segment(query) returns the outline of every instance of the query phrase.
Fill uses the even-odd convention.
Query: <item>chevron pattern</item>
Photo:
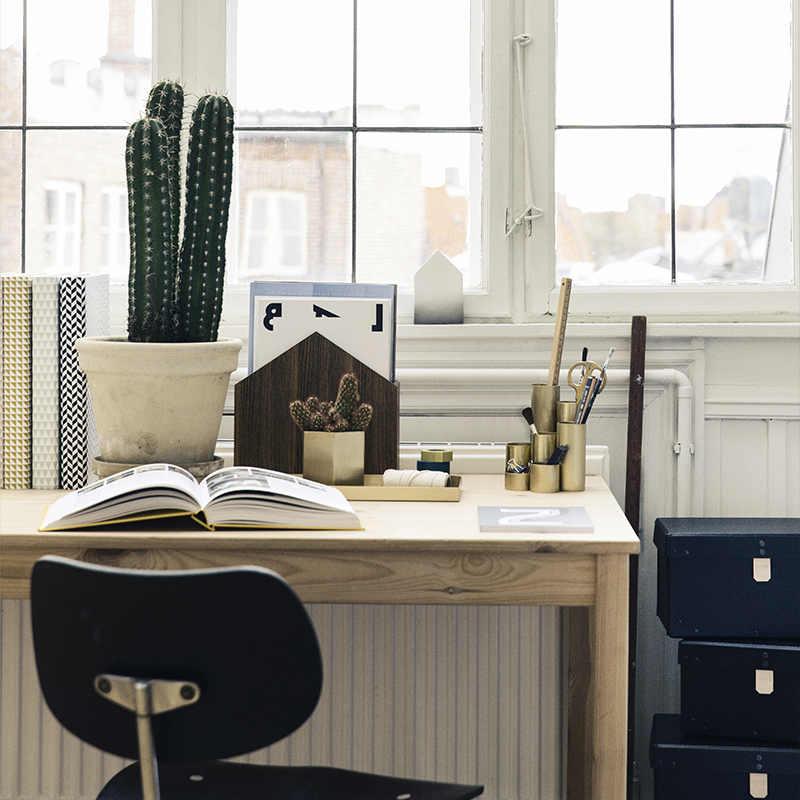
[[[88,482],[87,419],[87,391],[85,375],[79,368],[77,352],[74,346],[76,340],[86,334],[86,284],[83,276],[68,276],[61,279],[59,287],[60,312],[59,317],[60,405],[61,456],[60,477],[61,488],[71,490],[83,487]]]
[[[59,280],[57,276],[35,275],[32,279],[32,310],[31,327],[32,349],[32,489],[59,489],[59,338],[58,334],[59,290]]]
[[[31,402],[31,285],[29,277],[22,275],[5,275],[3,279],[3,340],[2,344],[3,362],[3,427],[4,487],[10,489],[29,489],[31,485],[31,435],[32,431]]]

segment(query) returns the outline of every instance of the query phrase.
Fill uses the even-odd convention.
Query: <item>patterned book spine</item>
[[[5,396],[3,389],[3,343],[5,336],[3,309],[4,281],[0,279],[0,489],[5,488],[4,475],[4,460],[3,441],[4,437],[3,410],[4,403],[3,399]]]
[[[74,346],[76,340],[85,335],[86,311],[85,281],[82,276],[68,276],[61,279],[59,287],[59,301],[60,307],[59,324],[60,396],[60,482],[63,489],[73,490],[86,485],[88,477],[87,466],[88,461],[87,446],[87,392],[85,376],[79,367],[77,353]]]
[[[61,488],[72,490],[86,485],[91,479],[91,462],[93,457],[99,454],[96,431],[90,411],[90,405],[85,376],[79,367],[75,341],[82,336],[107,334],[109,329],[109,284],[107,275],[77,275],[62,278],[59,287],[60,308],[59,317],[61,466]]]
[[[110,331],[110,309],[109,280],[108,275],[94,275],[86,277],[86,336],[101,336],[108,335]],[[88,481],[93,480],[93,460],[100,456],[99,440],[91,403],[91,397],[87,393],[87,437]]]
[[[31,485],[31,284],[28,275],[5,275],[3,279],[3,422],[4,487],[10,489],[29,489]]]
[[[59,356],[58,301],[59,280],[56,276],[32,275],[32,314],[31,319],[32,343],[32,489],[59,489]]]

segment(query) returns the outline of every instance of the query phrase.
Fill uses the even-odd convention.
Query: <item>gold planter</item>
[[[305,431],[303,435],[303,477],[326,485],[364,485],[365,431],[335,432]]]

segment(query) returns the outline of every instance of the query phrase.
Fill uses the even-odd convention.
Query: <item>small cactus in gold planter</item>
[[[346,373],[341,377],[336,401],[321,401],[317,396],[310,396],[304,401],[298,399],[291,402],[289,408],[291,416],[300,429],[304,431],[321,431],[332,432],[365,431],[372,419],[373,409],[370,404],[360,402],[357,377],[352,373]]]

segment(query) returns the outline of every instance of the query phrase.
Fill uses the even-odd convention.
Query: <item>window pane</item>
[[[22,33],[23,5],[22,0],[3,0],[0,4],[0,99],[0,125],[21,125],[22,91]]]
[[[237,276],[233,259],[229,259],[229,282],[247,282],[251,280],[276,280],[351,281],[351,199],[352,177],[351,133],[296,132],[278,133],[237,131],[237,184],[235,189],[238,215],[238,247],[242,257]],[[270,255],[279,244],[271,237],[267,237],[262,253],[256,253],[254,234],[264,233],[268,226],[281,224],[278,206],[265,206],[258,211],[258,197],[267,197],[270,192],[289,192],[304,198],[305,208],[306,259],[300,270],[295,263],[289,271],[276,271],[273,265],[281,263],[281,255]]]
[[[670,105],[669,0],[557,0],[557,67],[556,118],[559,125],[586,124],[670,124]]]
[[[462,126],[479,125],[482,119],[481,84],[481,62],[482,22],[479,2],[466,0],[407,0],[401,3],[388,3],[383,0],[361,0],[358,4],[358,87],[359,125],[411,125]],[[389,117],[405,111],[399,122],[383,122],[372,117],[377,109],[388,111]]]
[[[474,199],[481,197],[481,138],[479,134],[459,133],[424,134],[406,133],[359,133],[357,172],[357,246],[358,280],[364,282],[386,282],[411,285],[414,273],[436,249],[444,253],[465,275],[465,286],[477,286],[480,281],[480,203],[473,209]]]
[[[103,266],[103,192],[109,184],[126,185],[124,151],[126,130],[86,130],[32,130],[27,133],[26,230],[26,271],[42,272],[51,264],[47,252],[54,253],[57,260],[63,257],[61,244],[53,245],[54,250],[47,251],[47,223],[61,226],[73,224],[79,234],[77,252],[69,266],[82,272],[100,272]],[[72,223],[66,216],[66,202],[71,195],[73,206]],[[59,182],[73,185],[72,193],[58,191]]]
[[[27,73],[28,99],[28,124],[127,124],[141,116],[150,86],[150,0],[28,0]]]
[[[235,101],[238,125],[307,125],[352,124],[353,0],[306,0],[301,7],[294,3],[266,3],[262,0],[239,0],[237,11],[237,82]]]
[[[566,276],[581,284],[668,284],[671,280],[670,247],[670,134],[664,130],[563,130],[556,133],[556,184],[558,188],[556,241],[558,277]]]
[[[769,241],[771,223],[787,231],[789,224],[790,205],[786,202],[777,208],[784,219],[775,219],[775,187],[784,139],[787,147],[789,140],[781,129],[695,129],[676,131],[676,259],[679,271],[700,282],[762,282]],[[782,154],[788,166],[790,155],[786,152]]]
[[[21,267],[21,160],[21,133],[17,131],[0,131],[0,272],[19,272]]]
[[[789,0],[710,0],[675,0],[675,110],[677,123],[774,123],[786,120],[791,70],[791,6]]]

